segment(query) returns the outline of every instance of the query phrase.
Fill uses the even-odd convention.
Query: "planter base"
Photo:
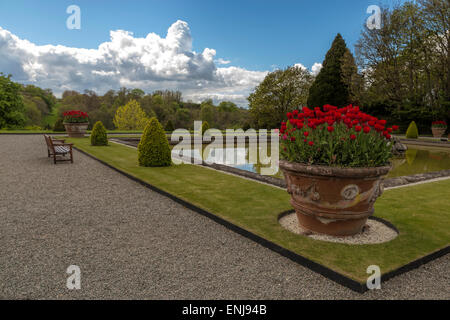
[[[85,136],[86,131],[88,127],[88,123],[64,123],[65,128],[67,133],[70,138],[81,138]]]
[[[291,204],[295,209],[300,227],[312,232],[334,236],[351,236],[361,232],[369,216],[373,215],[374,211],[373,206],[376,200],[383,192],[381,178],[389,172],[390,166],[367,168],[344,168],[308,165],[280,160],[280,166],[285,176],[288,192],[291,196]]]
[[[446,128],[433,128],[432,126],[432,133],[434,138],[441,138],[444,134],[446,130]]]
[[[352,236],[356,234],[361,233],[367,221],[367,217],[357,219],[343,220],[337,220],[326,218],[317,217],[304,214],[298,210],[296,210],[296,213],[300,227],[301,227],[315,233],[330,235],[335,236]]]

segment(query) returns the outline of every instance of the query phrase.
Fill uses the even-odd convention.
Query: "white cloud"
[[[311,69],[313,75],[315,75],[315,76],[319,74],[319,73],[322,68],[322,64],[320,63],[314,63],[314,64]]]
[[[225,66],[232,62],[221,58],[215,59],[216,51],[206,47],[200,54],[193,50],[191,33],[187,22],[178,20],[169,27],[165,38],[151,32],[144,38],[135,37],[132,32],[121,30],[110,31],[110,40],[99,45],[97,49],[76,48],[59,45],[37,45],[27,40],[21,39],[7,30],[0,27],[0,71],[12,74],[15,81],[34,84],[44,88],[51,88],[58,96],[65,90],[76,90],[81,92],[86,89],[93,90],[100,94],[112,89],[116,90],[121,87],[140,88],[147,92],[162,89],[180,90],[186,98],[197,102],[210,98],[216,101],[230,100],[241,106],[247,105],[246,97],[265,77],[269,71],[253,71],[234,66]],[[312,74],[317,74],[321,66],[316,62],[312,68]],[[306,69],[301,63],[295,65]]]
[[[81,91],[88,89],[103,93],[110,89],[117,89],[122,86],[140,88],[147,92],[159,89],[174,89],[182,91],[189,98],[198,100],[204,97],[221,97],[233,99],[245,104],[244,98],[268,73],[264,71],[251,71],[236,67],[217,67],[214,60],[216,53],[214,49],[206,48],[200,53],[193,51],[191,33],[187,22],[179,20],[170,26],[165,38],[151,32],[144,38],[134,37],[133,33],[122,30],[110,31],[110,41],[99,44],[98,49],[88,49],[68,47],[60,45],[46,45],[40,46],[23,39],[0,27],[0,71],[12,74],[14,80],[53,89],[57,95],[68,89]],[[230,61],[218,58],[217,63],[221,65],[230,63]]]
[[[214,61],[218,64],[224,65],[232,63],[231,62],[230,60],[226,60],[222,58],[220,58]]]
[[[294,67],[301,68],[299,69],[307,70],[307,69],[303,64],[299,63],[295,64],[294,63]]]

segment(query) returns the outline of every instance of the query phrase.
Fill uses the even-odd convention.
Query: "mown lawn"
[[[67,139],[77,147],[110,164],[117,168],[227,220],[245,229],[358,281],[364,282],[367,277],[366,270],[369,265],[379,265],[383,274],[449,245],[450,241],[450,180],[446,180],[386,191],[375,205],[375,215],[391,222],[399,229],[400,233],[396,239],[388,243],[372,245],[352,245],[331,243],[314,240],[288,232],[278,224],[277,217],[280,212],[291,209],[289,202],[289,196],[286,191],[270,186],[194,165],[182,165],[160,168],[140,168],[137,163],[137,150],[113,143],[106,147],[91,147],[88,138],[83,139]]]

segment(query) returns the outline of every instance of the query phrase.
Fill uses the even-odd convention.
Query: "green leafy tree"
[[[206,100],[201,103],[201,120],[204,121],[211,123],[213,123],[215,116],[215,107],[212,100],[210,99]]]
[[[135,100],[130,100],[126,105],[118,108],[115,115],[114,120],[114,124],[117,129],[122,130],[143,130],[148,122],[148,119],[145,113],[140,107],[139,103]]]
[[[40,109],[39,109],[34,101],[24,96],[23,103],[24,101],[26,120],[26,125],[30,126],[33,125],[41,125],[42,121],[42,113]]]
[[[295,66],[281,70],[277,70],[268,74],[262,82],[258,85],[253,93],[248,97],[250,114],[255,125],[259,128],[274,128],[278,127],[285,117],[286,113],[302,106],[306,104],[309,89],[313,79],[308,70]]]
[[[175,116],[175,123],[177,128],[187,128],[192,124],[192,120],[190,111],[188,109],[184,108],[180,108],[176,111]]]
[[[344,40],[339,33],[335,38],[330,49],[327,53],[322,68],[316,78],[309,91],[309,95],[307,103],[310,108],[321,107],[326,104],[329,104],[340,107],[347,105],[350,101],[349,89],[343,78],[342,66],[344,57],[348,49]]]
[[[171,120],[169,119],[167,122],[165,127],[165,131],[172,132],[175,130],[174,126]]]
[[[63,119],[61,118],[57,118],[53,127],[53,131],[58,132],[64,132],[65,130],[64,124],[63,123]]]
[[[151,167],[170,166],[172,162],[171,159],[171,153],[168,141],[165,133],[161,125],[158,120],[154,116],[148,123],[144,131],[140,142],[138,146],[138,161],[140,166]]]
[[[21,86],[11,80],[11,75],[6,76],[2,73],[0,73],[0,128],[7,127],[13,128],[18,127],[22,127],[25,123],[25,114],[24,116],[25,109],[22,97],[20,93]]]
[[[105,128],[102,122],[101,121],[97,121],[94,126],[90,137],[92,146],[107,146],[108,144],[107,133]]]

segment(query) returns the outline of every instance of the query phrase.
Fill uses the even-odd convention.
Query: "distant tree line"
[[[250,119],[248,110],[240,107],[229,101],[223,101],[216,106],[211,99],[198,103],[183,101],[181,92],[167,90],[163,91],[159,90],[149,94],[140,89],[134,89],[122,88],[117,91],[111,90],[100,96],[92,90],[86,90],[82,93],[75,91],[65,91],[59,99],[55,97],[50,89],[44,89],[31,85],[24,85],[13,82],[10,76],[0,74],[0,128],[35,128],[52,129],[56,125],[61,129],[63,112],[74,109],[88,112],[89,116],[90,128],[98,121],[102,122],[106,128],[111,130],[117,128],[114,121],[118,109],[130,103],[139,107],[145,114],[145,118],[157,117],[162,125],[172,130],[178,128],[193,129],[194,120],[207,120],[211,127],[220,129],[249,127]]]

